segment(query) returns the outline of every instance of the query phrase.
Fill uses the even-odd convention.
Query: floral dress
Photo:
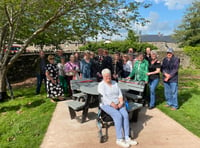
[[[58,81],[58,69],[56,64],[47,64],[46,67],[46,71],[49,72],[50,77],[54,78],[52,79],[56,81],[56,84],[53,84],[47,77],[47,84],[46,82],[47,88],[47,97],[52,98],[62,96],[64,96],[63,91],[63,90],[59,84]]]

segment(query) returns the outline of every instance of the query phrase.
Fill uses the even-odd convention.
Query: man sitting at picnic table
[[[103,69],[102,72],[103,80],[99,83],[98,88],[98,92],[102,95],[100,107],[103,110],[108,114],[111,116],[114,121],[114,123],[116,131],[116,138],[117,136],[116,144],[123,147],[128,147],[131,145],[137,145],[137,142],[129,138],[129,120],[128,113],[125,107],[122,93],[117,83],[117,82],[111,80],[111,71],[108,69]]]

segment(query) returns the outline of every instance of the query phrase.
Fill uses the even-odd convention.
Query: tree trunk
[[[1,70],[0,68],[0,101],[1,101],[5,100],[8,96],[6,90],[6,79],[7,69],[6,68],[2,68]]]

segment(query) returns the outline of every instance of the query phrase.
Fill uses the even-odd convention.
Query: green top
[[[147,60],[143,59],[145,60],[141,61],[137,60],[134,64],[133,70],[132,71],[128,77],[130,77],[130,78],[134,76],[134,80],[139,81],[143,81],[148,82],[148,77],[147,72],[148,74],[148,68],[149,64]]]

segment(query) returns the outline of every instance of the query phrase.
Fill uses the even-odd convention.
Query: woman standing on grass
[[[53,55],[49,55],[48,58],[49,64],[46,65],[46,74],[45,72],[47,79],[47,97],[51,98],[51,101],[54,102],[54,100],[53,99],[57,97],[60,100],[64,100],[63,97],[64,96],[63,91],[59,83],[58,73],[58,69],[56,64],[54,62],[54,57]]]
[[[149,72],[147,74],[149,77],[149,82],[150,94],[150,98],[149,109],[153,109],[155,106],[155,99],[156,101],[155,91],[158,85],[160,77],[159,72],[160,74],[161,65],[160,61],[157,58],[157,52],[154,50],[151,51],[151,56],[149,68]]]

